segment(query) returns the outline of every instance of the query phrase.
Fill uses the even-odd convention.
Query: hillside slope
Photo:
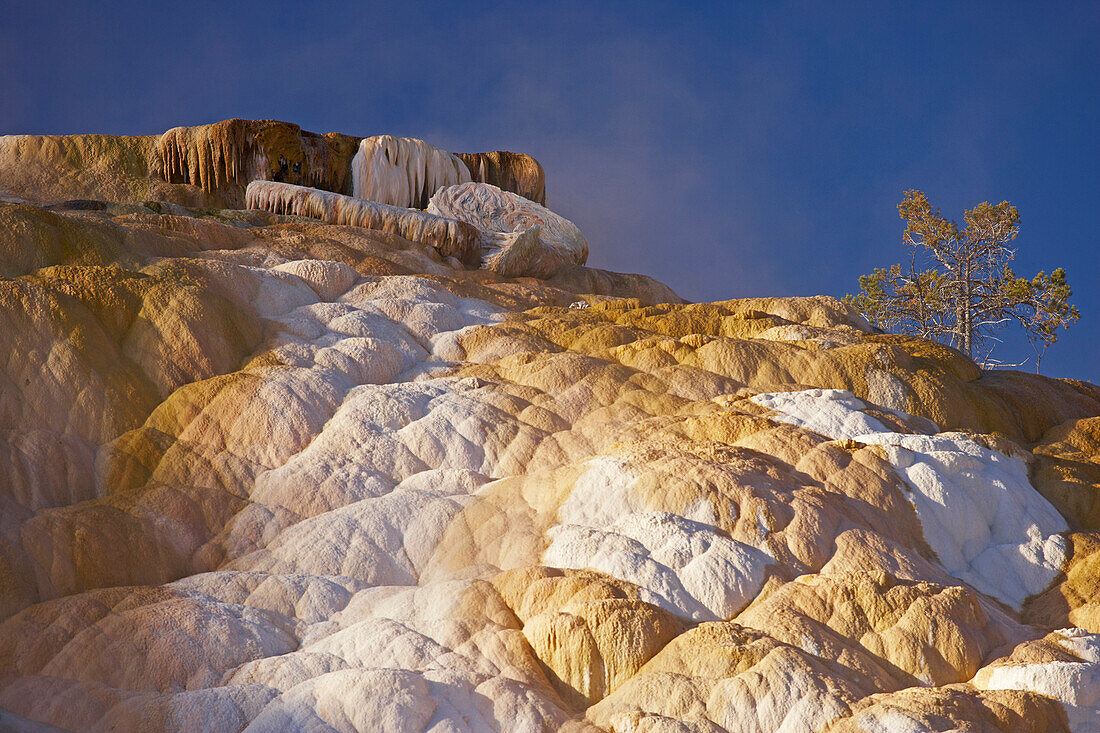
[[[1100,388],[1015,372],[982,372],[961,354],[935,343],[873,332],[854,312],[832,298],[763,298],[690,305],[654,279],[569,265],[546,281],[473,269],[395,234],[255,211],[181,207],[223,205],[189,184],[149,183],[163,201],[140,203],[115,182],[110,203],[45,204],[89,194],[8,170],[7,199],[0,207],[0,728],[91,730],[598,730],[617,731],[1096,730],[1100,712]],[[156,138],[141,141],[143,160],[155,158]]]

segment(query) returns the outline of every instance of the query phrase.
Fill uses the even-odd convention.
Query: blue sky
[[[657,276],[692,301],[766,295],[842,294],[856,290],[858,275],[906,258],[896,206],[906,188],[919,188],[955,219],[980,200],[1011,200],[1022,213],[1016,268],[1022,275],[1065,266],[1083,318],[1044,356],[1043,373],[1100,381],[1100,249],[1095,221],[1100,190],[1100,5],[1093,3],[602,3],[188,3],[184,9],[156,11],[147,3],[22,3],[0,2],[0,132],[146,134],[232,117],[284,119],[314,131],[415,136],[456,151],[510,149],[534,154],[548,171],[548,204],[578,223],[591,243],[590,265]],[[1027,357],[1027,345],[1010,338],[1002,357]]]

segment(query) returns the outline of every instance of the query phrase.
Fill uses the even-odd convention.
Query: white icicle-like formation
[[[479,183],[465,183],[440,189],[431,197],[427,212],[467,222],[488,233],[504,234],[506,239],[487,235],[482,242],[483,267],[507,276],[526,275],[549,279],[561,266],[569,264],[584,265],[588,255],[588,242],[573,223],[532,201],[489,184]]]
[[[470,170],[464,162],[454,155],[418,139],[393,137],[388,135],[363,138],[351,163],[354,197],[401,207],[425,208],[428,200],[440,187],[471,181]]]
[[[311,188],[270,181],[252,181],[246,189],[246,207],[252,209],[261,209],[275,213],[310,217],[334,224],[356,226],[393,233],[411,241],[427,244],[435,248],[444,256],[453,256],[469,265],[477,266],[483,234],[466,222],[405,208],[378,203]]]

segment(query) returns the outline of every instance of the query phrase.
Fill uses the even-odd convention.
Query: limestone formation
[[[277,181],[248,181],[258,148],[213,146],[208,132],[180,132],[166,165],[191,183],[144,184],[159,139],[22,138],[1,140],[8,203],[0,203],[0,467],[0,729],[24,730],[269,731],[273,730],[740,731],[1091,731],[1100,729],[1100,537],[1097,525],[1100,388],[1085,382],[979,369],[957,351],[920,339],[878,333],[834,298],[758,298],[690,305],[652,278],[593,270],[564,255],[551,278],[462,266],[485,245],[480,226],[517,233],[488,211],[476,225]],[[280,140],[301,153],[303,182],[329,164],[306,132]],[[205,205],[246,182],[251,210]],[[190,191],[201,204],[142,198],[153,191]],[[83,201],[53,206],[59,186],[81,186]]]
[[[454,155],[418,139],[382,135],[362,139],[351,163],[352,171],[353,193],[355,197],[395,206],[425,209],[429,199],[439,188],[470,181],[470,171],[464,162]]]
[[[573,223],[532,201],[489,184],[467,183],[439,189],[431,198],[427,212],[470,223],[484,231],[503,234],[529,232],[529,236],[516,239],[486,239],[482,253],[486,268],[510,277],[528,275],[549,279],[564,265],[584,265],[588,255],[588,243]]]
[[[541,203],[545,202],[545,175],[540,164],[529,155],[500,151],[454,155],[422,141],[385,135],[365,138],[335,133],[320,134],[302,130],[298,125],[274,120],[231,119],[210,124],[173,128],[160,135],[132,136],[108,135],[0,135],[0,200],[15,202],[27,200],[39,203],[157,201],[198,208],[241,208],[247,184],[254,180],[268,180],[312,187],[398,206],[423,208],[438,187],[469,181],[488,182]]]
[[[529,155],[503,151],[494,151],[485,153],[459,153],[455,154],[468,166],[473,181],[493,185],[503,190],[512,192],[541,205],[546,206],[546,179],[544,170],[537,160]]]
[[[156,152],[159,136],[59,135],[1,135],[0,140],[0,188],[3,200],[20,202],[53,203],[71,200],[125,201],[149,199],[170,199],[170,186],[151,171],[151,164],[158,159]],[[188,187],[175,187],[179,203],[195,206],[205,205],[211,201],[201,190],[192,190]]]
[[[271,120],[249,120],[233,119],[209,125],[172,128],[160,137],[157,147],[160,174],[168,183],[188,183],[209,192],[233,186],[243,187],[253,180],[271,180],[337,191],[343,191],[350,152],[355,142],[353,138],[333,133],[322,135],[301,130],[297,125]]]
[[[475,267],[481,262],[482,234],[476,228],[465,222],[414,210],[300,186],[256,179],[249,184],[246,193],[246,206],[251,209],[260,209],[274,213],[310,217],[333,224],[355,226],[396,234],[410,241],[426,244],[435,248],[445,257],[454,257]]]

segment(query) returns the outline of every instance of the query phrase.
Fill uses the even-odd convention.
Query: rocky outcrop
[[[482,234],[477,228],[468,223],[411,209],[388,205],[305,187],[269,181],[254,181],[248,185],[246,193],[246,206],[251,209],[259,209],[278,214],[310,217],[333,224],[355,226],[392,233],[410,241],[433,246],[443,257],[453,257],[476,268],[481,262]]]
[[[432,197],[426,210],[430,213],[466,222],[483,231],[503,235],[516,235],[528,232],[528,236],[511,236],[485,237],[482,250],[482,258],[486,268],[510,277],[529,276],[549,278],[565,265],[583,265],[588,259],[588,242],[573,223],[538,204],[492,185],[483,183],[466,183],[439,189]]]
[[[495,151],[484,153],[460,153],[456,154],[468,167],[473,181],[493,185],[505,191],[512,192],[541,205],[546,206],[546,180],[545,173],[541,165],[536,159],[529,155],[504,151]]]
[[[30,200],[39,203],[53,203],[66,200],[87,199],[106,201],[123,201],[164,198],[172,187],[150,173],[150,162],[156,159],[157,136],[63,135],[0,135],[0,199]],[[179,203],[200,206],[211,201],[200,191],[185,191],[190,196]]]
[[[428,199],[440,186],[482,180],[540,203],[545,202],[545,175],[537,160],[527,155],[501,151],[454,155],[420,140],[385,135],[366,138],[335,133],[312,133],[290,123],[273,120],[232,119],[205,125],[173,128],[158,136],[76,135],[0,135],[0,200],[26,200],[44,205],[79,199],[118,202],[154,200],[203,209],[242,208],[246,185],[253,180],[268,180],[310,187],[404,207],[426,208]]]
[[[345,189],[349,163],[357,141],[351,137],[335,133],[320,134],[303,131],[298,125],[272,120],[251,120],[233,119],[212,124],[193,127],[178,127],[167,131],[158,140],[155,172],[169,183],[186,183],[208,192],[221,191],[229,203],[238,203],[244,187],[252,180],[270,180],[339,192]]]
[[[352,162],[352,192],[355,197],[401,207],[424,209],[433,193],[442,187],[470,181],[469,170],[459,158],[421,140],[384,135],[362,139]]]

